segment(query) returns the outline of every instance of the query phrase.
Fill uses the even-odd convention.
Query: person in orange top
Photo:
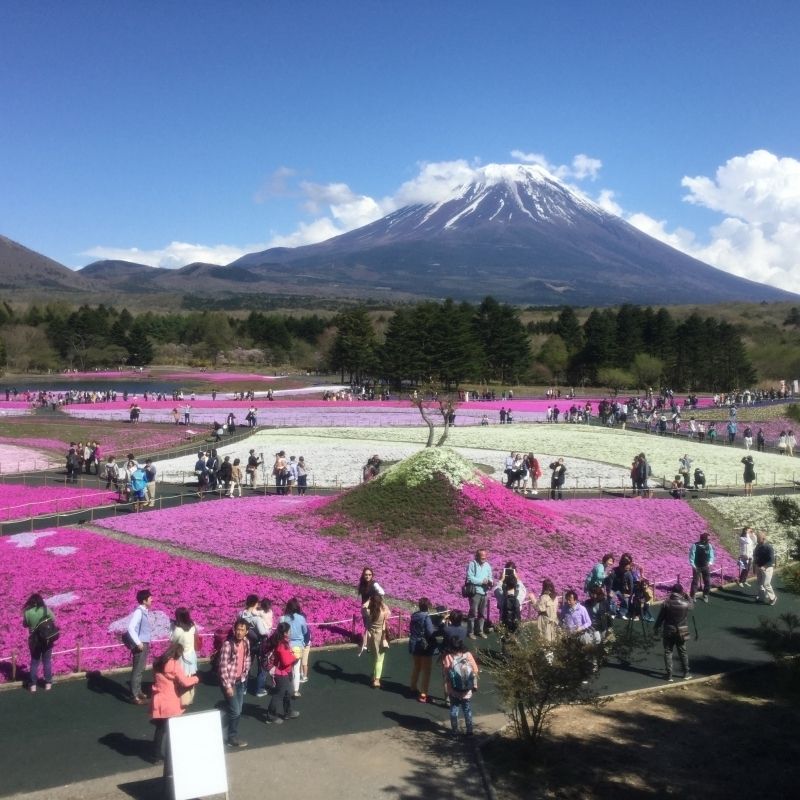
[[[172,769],[168,741],[164,744],[168,736],[167,720],[185,713],[180,700],[180,692],[189,690],[200,681],[196,675],[186,676],[182,663],[183,646],[173,642],[167,649],[153,664],[154,682],[151,703],[151,718],[155,726],[154,744],[154,757],[157,762],[165,760],[164,777],[171,777]]]

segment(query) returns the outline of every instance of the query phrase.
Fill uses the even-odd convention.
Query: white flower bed
[[[725,518],[729,522],[732,529],[740,529],[746,526],[751,527],[755,530],[766,532],[780,554],[785,553],[791,544],[792,537],[800,535],[800,526],[794,526],[777,522],[771,496],[758,495],[749,497],[717,498],[702,500]]]
[[[575,425],[500,425],[484,427],[453,428],[447,443],[456,449],[477,448],[503,452],[513,450],[553,454],[570,459],[577,458],[614,465],[623,468],[627,477],[633,456],[644,451],[652,468],[654,478],[671,480],[678,470],[680,458],[686,453],[693,459],[692,472],[696,466],[703,470],[709,486],[742,486],[742,458],[747,452],[739,445],[732,447],[682,440],[634,431]],[[800,462],[786,456],[750,451],[754,459],[757,478],[756,485],[786,485],[800,479]],[[319,429],[305,431],[310,435],[343,439],[360,439],[368,435],[373,441],[394,442],[425,442],[426,431],[419,429],[401,429],[383,428],[366,431],[346,428],[337,430]]]
[[[240,458],[244,467],[250,448],[264,455],[265,469],[258,482],[263,485],[264,476],[272,483],[271,470],[274,454],[281,449],[288,455],[303,456],[309,471],[309,486],[351,486],[360,483],[363,465],[375,453],[385,462],[399,461],[423,448],[427,436],[417,436],[418,442],[394,442],[374,436],[382,434],[384,429],[296,430],[289,431],[263,430],[241,443],[221,446],[216,449],[221,460],[226,455]],[[567,462],[567,476],[566,489],[629,486],[629,470],[614,465],[589,461],[570,457]],[[503,475],[506,451],[465,447],[453,447],[457,452],[470,461],[488,466],[494,470],[493,476],[499,480]],[[160,477],[165,480],[188,479],[193,475],[195,456],[188,456],[158,462]],[[544,473],[540,481],[540,487],[549,486],[548,464],[559,456],[537,452]],[[347,430],[347,438],[340,439],[335,435],[342,430]]]

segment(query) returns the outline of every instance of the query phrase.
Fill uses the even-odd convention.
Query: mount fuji
[[[272,280],[282,274],[285,288],[300,283],[320,294],[381,296],[393,291],[415,297],[446,297],[476,301],[489,294],[499,300],[520,304],[610,305],[624,302],[660,305],[703,302],[795,300],[797,295],[735,276],[701,262],[649,236],[584,197],[539,166],[491,164],[480,169],[478,180],[461,186],[435,202],[407,205],[372,223],[320,243],[294,248],[276,248],[246,255],[231,264]]]

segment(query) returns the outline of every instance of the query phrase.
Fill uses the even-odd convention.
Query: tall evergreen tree
[[[128,364],[134,366],[146,366],[152,362],[154,355],[154,348],[148,337],[145,325],[136,320],[131,326],[128,336],[128,342],[127,347],[129,355],[128,360]]]
[[[473,324],[473,308],[467,304],[456,306],[452,300],[448,298],[437,310],[430,334],[430,344],[432,351],[436,353],[436,373],[441,384],[447,389],[458,385],[467,378],[478,376],[482,360],[482,347],[476,335]]]
[[[477,335],[483,347],[487,376],[503,382],[516,381],[530,365],[532,358],[528,336],[525,328],[519,319],[518,311],[511,306],[499,304],[494,298],[486,297],[479,307],[474,322]]]
[[[560,311],[554,327],[554,331],[563,341],[570,356],[580,351],[584,342],[583,331],[572,307],[568,306],[563,306]]]
[[[608,309],[601,311],[594,309],[590,314],[583,326],[584,346],[572,361],[570,365],[570,377],[574,382],[597,381],[597,370],[602,367],[614,365],[617,350],[616,335],[616,318],[613,312]]]
[[[377,367],[377,345],[375,333],[370,319],[365,309],[357,308],[339,314],[335,320],[337,333],[331,347],[329,358],[331,368],[341,371],[341,380],[347,374],[350,382],[359,383]]]
[[[643,338],[644,316],[640,307],[629,304],[624,304],[619,309],[616,315],[616,334],[617,350],[614,362],[615,366],[623,369],[628,367],[637,353],[643,350]]]

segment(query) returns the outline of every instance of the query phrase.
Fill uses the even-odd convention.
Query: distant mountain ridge
[[[624,303],[666,305],[704,302],[797,300],[797,295],[718,270],[642,233],[619,217],[610,214],[538,166],[492,164],[479,169],[477,179],[456,188],[435,201],[405,206],[370,224],[316,244],[293,248],[274,248],[244,256],[228,265],[194,264],[172,270],[121,261],[95,261],[76,273],[0,236],[0,288],[14,286],[14,264],[31,263],[30,280],[51,283],[61,292],[99,292],[153,296],[162,293],[221,299],[261,294],[338,298],[372,298],[405,300],[452,297],[457,300],[477,301],[488,295],[512,304],[598,306]]]

